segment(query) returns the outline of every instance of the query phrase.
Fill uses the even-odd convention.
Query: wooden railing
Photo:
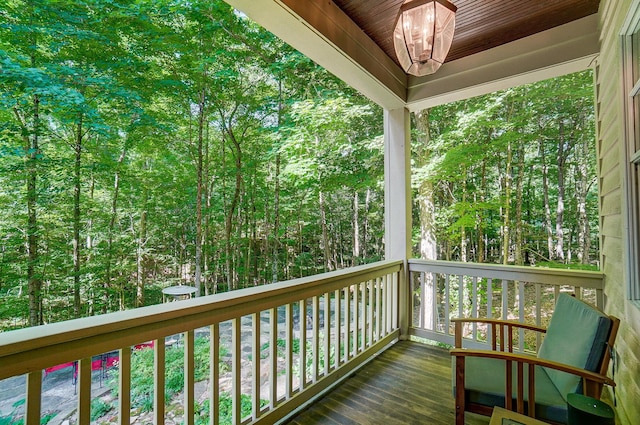
[[[117,357],[118,378],[119,424],[129,424],[131,419],[132,347],[143,343],[154,350],[153,420],[157,425],[165,422],[165,357],[177,344],[184,350],[184,384],[183,412],[185,424],[193,424],[195,413],[194,341],[196,337],[207,338],[209,346],[209,423],[219,424],[219,405],[222,389],[220,365],[225,362],[229,365],[233,424],[273,423],[283,418],[345,377],[399,337],[398,290],[403,283],[403,261],[384,261],[373,264],[301,279],[226,293],[15,331],[0,334],[0,380],[26,374],[25,425],[40,424],[43,370],[72,362],[77,368],[77,409],[75,421],[80,424],[90,424],[92,358],[110,352]],[[251,413],[243,417],[241,410],[241,399],[251,398]]]
[[[10,332],[0,334],[0,380],[26,374],[25,424],[40,424],[43,370],[71,363],[77,370],[77,405],[75,421],[81,424],[90,424],[92,367],[98,356],[118,369],[118,423],[129,424],[131,419],[132,363],[136,347],[151,347],[154,353],[153,422],[163,424],[166,415],[165,394],[166,357],[171,350],[179,349],[183,351],[184,389],[182,404],[184,423],[193,425],[196,412],[195,346],[205,340],[208,347],[208,415],[212,424],[220,422],[221,394],[229,393],[233,424],[276,423],[324,392],[399,338],[415,336],[453,345],[453,317],[483,317],[512,319],[539,325],[547,325],[558,293],[568,291],[602,309],[602,273],[551,269],[437,261],[408,260],[408,286],[402,261],[385,261],[331,273],[232,292]],[[490,329],[476,325],[466,329],[465,345],[482,347],[490,337]],[[518,337],[518,350],[535,350],[541,342],[523,332]],[[251,402],[250,413],[241,413],[242,400]]]
[[[566,291],[602,309],[603,305],[603,274],[598,272],[553,269],[439,261],[409,260],[410,304],[410,317],[409,334],[450,345],[454,343],[454,328],[450,319],[457,317],[473,317],[511,319],[540,326],[547,326],[558,295],[561,291]],[[475,324],[465,330],[465,346],[486,348],[491,329]],[[530,336],[522,330],[518,336],[518,350],[523,351],[536,351],[541,342],[539,336]]]

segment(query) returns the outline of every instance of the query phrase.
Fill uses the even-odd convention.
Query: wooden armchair
[[[552,423],[567,424],[567,394],[577,392],[599,399],[604,384],[614,386],[615,382],[606,375],[613,345],[619,325],[619,320],[612,316],[608,316],[591,306],[566,294],[561,294],[547,329],[517,322],[492,319],[453,319],[455,326],[455,348],[450,351],[454,361],[453,380],[456,403],[456,425],[464,425],[465,410],[490,416],[495,405]],[[462,332],[464,322],[483,323],[490,327],[492,350],[473,350],[462,348]],[[545,333],[544,340],[536,356],[513,352],[513,332],[522,329]]]

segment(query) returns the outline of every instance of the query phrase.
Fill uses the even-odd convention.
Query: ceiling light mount
[[[455,14],[458,8],[446,0],[408,0],[401,6],[394,30],[394,45],[397,57],[405,72],[417,76],[423,76],[436,72],[445,60],[452,43],[455,26]]]

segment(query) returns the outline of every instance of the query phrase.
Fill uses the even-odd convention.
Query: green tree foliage
[[[0,1],[0,209],[0,287],[3,327],[19,327],[102,313],[158,302],[158,287],[176,283],[199,284],[201,294],[263,284],[382,258],[381,214],[381,110],[221,1],[172,2],[5,0]],[[297,176],[295,170],[309,154],[324,170],[321,174]],[[326,215],[318,215],[317,201],[320,191],[326,194]],[[314,134],[296,134],[295,123],[306,123]],[[327,228],[326,237],[320,242],[317,229]],[[308,142],[310,150],[293,148]],[[361,161],[369,164],[365,170],[356,166]]]
[[[4,329],[51,322],[158,303],[161,287],[182,282],[197,286],[201,295],[265,284],[383,259],[383,149],[382,110],[222,1],[36,0],[0,0],[0,211],[0,318]],[[435,226],[432,235],[438,258],[471,261],[537,263],[543,260],[592,262],[597,248],[597,222],[584,211],[594,211],[593,116],[590,76],[579,74],[431,109],[417,127],[414,143],[416,159],[412,177],[420,199],[430,198]]]
[[[416,146],[417,156],[427,148],[431,156],[430,161],[414,169],[413,180],[416,188],[426,181],[434,185],[438,258],[452,260],[529,264],[553,261],[588,264],[598,260],[597,190],[595,168],[595,139],[592,74],[587,71],[516,88],[431,109],[429,125],[430,138],[426,148],[419,140]]]

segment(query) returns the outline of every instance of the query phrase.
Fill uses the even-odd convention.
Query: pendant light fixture
[[[458,8],[446,0],[408,0],[401,6],[394,30],[394,44],[397,57],[405,72],[417,76],[423,76],[436,72],[445,60],[452,43],[455,26],[455,13]]]

